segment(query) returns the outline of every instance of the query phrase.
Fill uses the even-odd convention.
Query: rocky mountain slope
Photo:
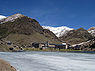
[[[61,36],[60,38],[64,43],[64,41],[71,44],[77,44],[88,41],[89,40],[93,39],[93,36],[89,33],[88,32],[88,31],[82,28],[80,28],[76,30],[72,30],[68,32],[65,36]]]
[[[42,26],[43,28],[48,29],[54,33],[57,37],[60,37],[66,35],[70,30],[74,30],[73,29],[65,26],[57,27],[46,26]]]
[[[13,15],[1,20],[0,23],[1,23],[0,26],[0,39],[2,39],[6,41],[10,41],[14,43],[15,44],[27,45],[32,43],[33,42],[45,42],[49,41],[51,43],[55,43],[60,44],[61,43],[59,39],[57,38],[55,34],[54,34],[50,31],[46,29],[43,29],[41,25],[40,26],[39,22],[34,19],[32,19],[28,17],[21,14],[16,14],[14,15]]]

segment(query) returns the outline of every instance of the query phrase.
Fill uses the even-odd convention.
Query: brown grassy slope
[[[4,52],[9,51],[10,53],[9,47],[4,44],[0,44],[0,51]]]
[[[36,34],[31,35],[17,34],[12,34],[8,35],[5,39],[4,37],[4,40],[8,40],[14,43],[14,44],[21,45],[28,45],[34,42],[45,42],[49,41],[51,43],[61,44],[61,42],[57,41],[59,40],[54,39],[51,37],[47,37],[42,35],[38,33],[34,33]]]

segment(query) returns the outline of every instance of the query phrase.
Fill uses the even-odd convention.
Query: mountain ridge
[[[60,37],[60,39],[68,43],[73,44],[77,44],[88,41],[94,38],[93,37],[87,30],[86,30],[82,28],[80,28],[76,30],[72,30],[68,32],[65,36]]]
[[[41,25],[40,26],[39,22],[34,19],[28,17],[23,15],[20,15],[20,17],[14,17],[14,15],[10,16],[4,19],[2,22],[1,20],[0,29],[0,38],[6,40],[7,41],[11,41],[15,43],[23,44],[23,45],[27,43],[28,44],[30,44],[34,42],[45,42],[49,41],[51,43],[57,43],[57,44],[61,43],[59,39],[54,35],[56,34],[54,34],[50,31],[46,29],[43,29]],[[6,21],[6,19],[8,19],[9,17],[13,17],[15,18],[11,20],[13,21],[10,20],[11,18],[9,20],[10,21]],[[17,37],[18,36],[20,37]]]
[[[71,28],[64,26],[56,27],[46,26],[42,26],[43,28],[48,29],[54,33],[57,37],[60,37],[64,35],[70,31],[71,30],[73,30],[73,28]]]

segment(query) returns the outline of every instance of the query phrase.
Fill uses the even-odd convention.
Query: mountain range
[[[49,41],[50,43],[54,43],[61,44],[62,42],[66,42],[72,44],[76,44],[90,40],[94,38],[95,36],[95,27],[92,27],[87,30],[83,29],[84,28],[75,29],[64,26],[58,27],[45,26],[41,26],[37,20],[33,19],[18,13],[8,17],[2,16],[0,16],[1,20],[0,21],[1,25],[0,23],[0,39],[7,40],[5,41],[10,41],[16,44],[31,44],[33,42],[45,42]]]

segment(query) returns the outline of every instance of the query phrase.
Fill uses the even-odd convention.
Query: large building
[[[48,42],[44,43],[32,43],[32,47],[35,48],[49,48],[62,49],[67,49],[69,47],[65,44],[51,44]]]

